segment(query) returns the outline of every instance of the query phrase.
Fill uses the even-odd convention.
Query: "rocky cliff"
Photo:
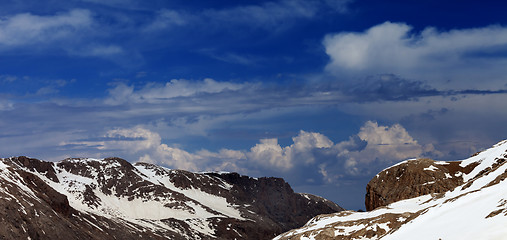
[[[292,228],[299,227],[311,218],[319,214],[344,210],[330,201],[311,195],[294,193],[288,183],[279,178],[253,178],[233,173],[195,173],[178,170],[172,170],[146,163],[132,164],[125,160],[117,158],[97,159],[68,159],[58,162],[47,162],[25,157],[0,159],[0,239],[268,239]]]
[[[455,188],[463,183],[463,176],[471,172],[477,164],[470,164],[465,167],[461,166],[462,161],[436,161],[429,159],[416,159],[403,162],[384,170],[378,174],[368,183],[366,187],[365,206],[368,212],[378,207],[385,206],[391,203],[428,194],[446,192]]]

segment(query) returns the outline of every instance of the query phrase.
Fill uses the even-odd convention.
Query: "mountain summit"
[[[332,202],[322,198],[308,194],[297,194],[282,178],[253,178],[233,173],[195,173],[179,170],[172,170],[151,164],[141,163],[132,164],[120,158],[93,159],[89,158],[74,158],[56,162],[47,162],[25,157],[0,158],[0,239],[268,239],[290,229],[301,226],[312,217],[321,214],[344,210]]]
[[[384,170],[377,175],[368,183],[365,201],[368,212],[343,211],[338,213],[317,216],[308,222],[304,227],[292,230],[276,237],[276,240],[292,239],[371,239],[394,240],[417,239],[504,239],[507,234],[507,180],[507,144],[507,140],[495,145],[491,148],[462,161],[435,161],[427,159],[415,159],[404,161]]]

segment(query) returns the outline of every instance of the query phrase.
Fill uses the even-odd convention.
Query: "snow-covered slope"
[[[324,199],[296,194],[282,178],[262,178],[256,179],[234,173],[195,173],[179,170],[172,170],[151,164],[141,163],[132,164],[120,158],[94,159],[87,158],[69,159],[54,163],[23,157],[0,159],[0,199],[9,200],[2,202],[7,209],[14,208],[20,209],[15,215],[20,219],[13,222],[7,222],[0,229],[0,239],[41,239],[139,239],[256,239],[269,238],[289,229],[300,226],[314,215],[342,210],[338,205]],[[41,211],[45,212],[46,218],[51,220],[50,224],[35,224]],[[53,233],[62,230],[70,227],[76,231],[64,237]],[[12,213],[0,212],[0,219],[8,219]],[[13,232],[20,221],[26,223],[21,230]],[[49,229],[47,225],[60,227]]]
[[[429,179],[427,183],[432,184],[443,179],[454,179],[459,176],[460,185],[446,192],[429,194],[413,198],[398,201],[368,212],[360,212],[346,211],[338,213],[318,216],[309,221],[304,227],[292,230],[276,237],[277,240],[286,239],[371,239],[394,240],[419,239],[443,239],[447,240],[478,239],[507,239],[507,184],[507,163],[507,141],[503,141],[489,149],[460,162],[434,162],[423,168],[423,175],[436,171],[442,166],[453,164],[453,169],[468,169],[463,172],[454,172],[452,177],[447,171],[443,173],[442,179]],[[411,160],[382,171],[376,178],[381,174],[388,175],[401,166],[408,166],[410,161],[424,161],[422,160]],[[422,189],[417,186],[408,186],[412,189]],[[439,175],[427,175],[433,178]],[[426,183],[417,183],[422,186]]]

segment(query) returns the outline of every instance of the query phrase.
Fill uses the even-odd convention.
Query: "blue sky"
[[[132,162],[145,161],[169,167],[198,171],[234,171],[253,176],[282,176],[298,191],[322,195],[349,209],[362,209],[365,184],[381,169],[408,158],[425,157],[444,160],[461,159],[506,138],[507,64],[507,6],[499,1],[362,1],[358,0],[272,1],[182,1],[94,0],[6,1],[0,4],[0,151],[2,157],[26,155],[52,161],[72,157],[97,157],[120,156]]]

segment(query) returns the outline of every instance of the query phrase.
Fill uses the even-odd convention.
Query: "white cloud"
[[[348,11],[348,4],[349,4],[354,1],[352,0],[325,0],[324,2],[330,7],[334,9],[339,12],[343,13]]]
[[[26,47],[41,49],[61,49],[71,55],[86,57],[113,57],[126,52],[123,48],[117,45],[111,44],[101,44],[96,37],[100,35],[103,36],[111,34],[104,30],[105,25],[101,25],[94,20],[92,12],[86,9],[74,9],[67,12],[57,13],[53,15],[34,15],[30,13],[22,13],[4,18],[0,20],[0,50],[8,50],[13,48]]]
[[[411,26],[403,23],[396,23],[386,22],[362,32],[347,32],[327,35],[323,42],[327,53],[331,59],[330,63],[326,66],[326,70],[337,75],[354,75],[361,74],[372,75],[388,73],[398,74],[404,77],[425,80],[436,86],[441,86],[450,81],[452,86],[459,88],[482,87],[480,88],[497,87],[502,87],[506,79],[505,74],[505,66],[507,62],[507,58],[504,53],[503,57],[488,57],[488,54],[497,53],[498,49],[507,49],[507,28],[499,26],[491,26],[480,28],[442,31],[432,28],[427,28],[420,32],[414,32]],[[486,79],[478,84],[477,79]]]
[[[284,149],[278,144],[278,140],[275,138],[271,139],[261,139],[260,142],[250,149],[250,153],[247,153],[248,158],[257,163],[262,165],[266,167],[275,167],[282,170],[287,170],[293,167],[291,160],[285,153]]]
[[[349,141],[341,142],[335,146],[338,153],[336,157],[345,159],[344,166],[348,173],[354,175],[361,175],[370,174],[369,170],[372,170],[379,165],[387,166],[401,160],[422,157],[424,153],[431,152],[436,153],[432,145],[425,146],[421,145],[409,135],[405,128],[398,124],[390,126],[379,126],[377,122],[367,121],[356,136],[367,145],[363,146],[359,146],[358,141],[352,137]]]
[[[17,76],[9,75],[0,75],[0,82],[6,83],[10,83],[15,81],[19,79],[18,78]]]
[[[167,166],[182,169],[195,171],[202,170],[222,170],[248,172],[248,166],[252,166],[256,169],[262,168],[281,171],[286,171],[291,169],[295,166],[306,165],[312,165],[319,161],[312,152],[318,149],[328,149],[333,146],[332,141],[322,134],[302,131],[296,136],[292,138],[294,142],[293,144],[282,148],[278,143],[277,138],[269,139],[261,139],[259,143],[252,147],[249,151],[245,151],[226,149],[222,149],[217,152],[212,152],[204,149],[193,153],[188,152],[177,147],[172,147],[162,143],[162,139],[160,135],[141,126],[131,128],[126,128],[110,130],[99,140],[68,142],[62,142],[60,145],[64,146],[73,144],[82,145],[100,150],[107,154],[114,152],[125,152],[132,156],[137,156],[138,160]]]
[[[180,26],[184,26],[190,24],[215,28],[219,28],[235,26],[247,26],[269,30],[283,29],[297,19],[310,19],[316,17],[320,11],[330,9],[340,12],[346,12],[348,4],[351,0],[334,0],[314,1],[292,0],[282,0],[280,1],[271,1],[260,4],[244,5],[233,7],[219,9],[219,8],[204,9],[198,13],[171,9],[164,9],[159,11],[154,21],[145,27],[146,31],[165,30]]]
[[[10,110],[13,109],[13,105],[14,106],[12,102],[5,100],[1,100],[0,98],[0,111]]]
[[[141,157],[138,161],[165,165],[179,169],[194,171],[200,170],[195,163],[202,159],[201,156],[193,154],[177,148],[170,147],[165,144],[161,144],[156,148],[154,152],[148,153]]]
[[[268,168],[273,168],[283,171],[299,168],[309,167],[309,169],[316,168],[326,180],[331,181],[341,175],[367,175],[376,170],[379,166],[384,167],[399,161],[423,156],[429,153],[436,155],[441,154],[430,145],[421,145],[409,135],[405,128],[398,124],[390,126],[379,126],[376,122],[368,121],[361,128],[358,134],[345,141],[335,144],[328,138],[322,134],[302,131],[296,136],[292,138],[294,144],[284,147],[280,146],[276,138],[270,139],[263,139],[246,153],[249,161],[254,162]],[[326,170],[326,166],[334,166]]]
[[[292,138],[294,144],[282,148],[278,143],[277,138],[269,139],[261,139],[260,143],[251,148],[247,154],[248,160],[257,163],[267,168],[275,168],[282,171],[286,171],[291,169],[297,165],[308,165],[313,164],[319,160],[315,158],[313,151],[317,149],[325,149],[333,146],[333,142],[323,135],[319,133],[300,131],[298,136]]]
[[[292,161],[301,162],[305,164],[312,164],[316,162],[315,155],[311,152],[315,149],[322,149],[331,148],[334,144],[331,140],[322,134],[313,132],[300,131],[299,135],[292,138],[294,144],[288,147],[287,154],[291,157]]]
[[[185,25],[189,22],[191,18],[194,18],[190,15],[182,13],[174,10],[166,9],[161,9],[157,14],[157,16],[153,22],[143,29],[146,31],[153,31],[167,29],[177,26],[181,26]]]
[[[318,10],[318,6],[313,2],[296,0],[297,1],[286,1],[272,2],[268,2],[261,5],[256,5],[242,6],[228,9],[216,10],[209,10],[204,12],[204,15],[208,16],[210,19],[221,22],[229,22],[249,24],[255,25],[261,27],[270,27],[278,26],[288,19],[295,18],[309,18],[314,17]]]
[[[486,94],[484,95],[474,95],[450,97],[425,97],[417,101],[399,102],[393,101],[366,103],[351,103],[340,106],[340,110],[347,114],[370,118],[374,117],[380,121],[393,122],[401,122],[405,128],[410,129],[410,134],[421,142],[432,143],[437,149],[445,154],[434,156],[450,160],[464,158],[505,138],[505,134],[497,130],[502,128],[507,116],[507,112],[498,110],[504,108],[507,101],[507,94]],[[440,112],[443,108],[446,112]]]
[[[111,104],[113,105],[128,102],[140,102],[157,103],[169,99],[179,97],[186,97],[201,93],[217,93],[229,90],[237,90],[249,85],[246,83],[240,84],[229,82],[220,82],[207,78],[201,81],[193,81],[182,79],[174,79],[162,85],[161,84],[151,83],[147,84],[137,91],[133,86],[129,86],[122,83],[118,84],[114,88],[109,90],[110,96],[106,101],[107,104]]]
[[[110,130],[100,140],[96,140],[69,142],[63,142],[59,145],[65,146],[71,144],[84,145],[91,148],[95,148],[102,151],[102,155],[105,156],[114,152],[126,153],[131,156],[137,156],[137,159],[130,159],[134,160],[168,166],[173,168],[193,171],[206,170],[219,170],[219,167],[227,167],[228,170],[242,170],[234,163],[245,158],[244,154],[240,151],[223,149],[218,152],[212,152],[205,150],[198,151],[197,153],[191,153],[176,147],[172,147],[162,143],[162,137],[157,133],[140,126],[130,128],[126,128]],[[221,161],[215,162],[216,158]]]
[[[255,64],[263,59],[257,56],[249,55],[242,55],[234,53],[218,53],[216,50],[212,49],[203,49],[199,51],[199,52],[214,59],[225,62],[229,63],[245,65],[255,65]]]
[[[112,151],[116,151],[125,152],[131,155],[140,156],[137,160],[146,162],[162,164],[180,169],[191,170],[198,170],[196,163],[200,158],[198,155],[192,154],[180,149],[171,147],[161,142],[162,140],[159,134],[139,126],[128,129],[116,129],[108,131],[104,136],[103,140],[96,140],[72,142],[62,142],[60,145],[76,144],[83,145],[103,151],[107,154]]]
[[[15,46],[30,45],[50,42],[67,38],[73,35],[80,30],[88,28],[92,25],[93,21],[90,11],[82,9],[75,9],[68,12],[58,14],[51,16],[43,16],[33,15],[29,13],[24,13],[6,17],[7,18],[0,19],[0,45],[9,46]]]

